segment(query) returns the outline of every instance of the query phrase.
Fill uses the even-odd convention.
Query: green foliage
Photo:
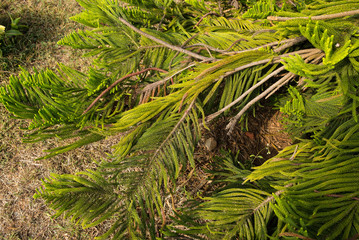
[[[10,37],[22,35],[22,33],[21,31],[27,28],[27,26],[19,24],[21,17],[14,19],[9,15],[11,22],[10,28],[7,30],[6,31],[6,27],[2,25],[0,25],[0,45],[1,47],[1,44],[8,44],[9,40],[8,40]],[[0,58],[1,56],[2,58],[2,51],[0,47]]]
[[[247,18],[262,19],[266,18],[268,16],[272,15],[276,10],[276,4],[274,0],[273,1],[269,1],[263,0],[265,1],[258,1],[246,12],[242,15],[243,18]]]
[[[9,14],[9,16],[11,20],[11,26],[9,30],[5,32],[5,35],[8,36],[15,36],[22,35],[21,30],[23,30],[27,28],[27,27],[28,26],[19,24],[21,19],[20,17],[13,19]]]
[[[273,209],[279,219],[288,224],[288,228],[292,230],[300,229],[304,225],[308,234],[313,238],[326,239],[347,239],[357,233],[357,220],[355,217],[358,213],[357,208],[358,202],[356,197],[358,193],[357,177],[358,165],[358,160],[356,156],[357,147],[355,142],[357,142],[357,135],[356,130],[358,126],[354,119],[347,116],[339,116],[334,119],[322,132],[331,132],[331,137],[320,143],[316,143],[312,141],[303,141],[303,143],[291,147],[257,169],[247,177],[252,181],[268,177],[280,180],[275,188],[288,186],[281,195],[276,197],[273,205]]]
[[[85,10],[71,19],[88,26],[87,30],[74,32],[61,40],[59,44],[87,50],[86,56],[95,56],[92,68],[85,74],[60,64],[57,72],[47,70],[28,72],[25,68],[20,76],[12,76],[8,84],[0,89],[0,100],[13,117],[30,120],[25,140],[31,142],[52,138],[73,139],[73,143],[48,151],[50,157],[111,136],[120,136],[108,158],[96,162],[97,168],[75,174],[53,175],[45,180],[35,196],[43,198],[56,212],[55,216],[63,215],[86,229],[110,220],[111,227],[98,239],[157,239],[189,237],[196,239],[253,239],[284,238],[347,239],[356,235],[359,229],[358,194],[358,118],[357,114],[359,65],[358,23],[355,16],[318,20],[302,18],[357,9],[359,1],[295,1],[278,6],[276,1],[262,1],[252,4],[248,11],[242,14],[230,4],[221,4],[217,1],[191,1],[153,0],[149,1],[77,0]],[[270,96],[290,81],[288,92],[279,100],[280,109],[285,115],[284,124],[297,142],[260,166],[250,168],[229,155],[218,159],[211,178],[217,190],[204,196],[187,196],[188,201],[181,210],[168,210],[168,201],[186,193],[178,185],[179,180],[186,183],[187,172],[196,172],[195,151],[206,123],[222,113],[231,118],[234,109],[253,109],[261,98]],[[282,22],[268,21],[269,16],[298,16]],[[228,126],[247,119],[247,115],[232,118]]]

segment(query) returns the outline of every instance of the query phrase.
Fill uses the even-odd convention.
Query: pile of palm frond
[[[359,76],[359,0],[223,1],[185,0],[181,1],[167,0],[77,0],[85,10],[71,19],[88,26],[88,30],[75,32],[61,40],[59,44],[88,50],[87,56],[96,56],[91,69],[85,74],[60,64],[57,74],[50,70],[36,71],[32,74],[25,70],[18,76],[12,76],[8,84],[1,89],[1,102],[15,118],[31,119],[25,141],[30,142],[52,138],[77,139],[75,143],[50,150],[47,158],[115,135],[123,136],[113,147],[113,152],[108,158],[97,162],[98,168],[74,174],[54,175],[43,181],[43,186],[34,197],[42,197],[54,210],[87,229],[110,219],[113,226],[99,238],[129,239],[221,239],[342,239],[357,238],[359,230],[359,127],[357,112]],[[297,142],[255,169],[247,169],[230,156],[222,157],[213,175],[214,182],[225,187],[197,201],[188,200],[184,208],[167,211],[164,203],[168,196],[183,194],[178,187],[178,179],[196,166],[195,148],[207,123],[225,113],[229,120],[226,129],[230,135],[236,125],[245,121],[261,99],[275,96],[276,103],[285,115],[285,125]],[[281,87],[289,93],[279,96],[275,94]]]

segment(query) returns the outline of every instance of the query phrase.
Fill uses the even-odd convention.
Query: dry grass
[[[36,190],[41,184],[41,180],[52,172],[61,173],[73,173],[88,168],[94,168],[91,159],[103,157],[109,148],[107,143],[94,144],[49,160],[34,161],[39,157],[44,155],[43,150],[60,145],[55,140],[31,144],[24,144],[20,141],[23,133],[19,128],[26,125],[25,121],[10,119],[5,109],[0,106],[0,239],[92,239],[100,233],[101,229],[82,230],[80,226],[75,226],[69,222],[60,218],[55,220],[51,218],[51,212],[41,200],[34,200],[32,197]],[[73,50],[66,47],[55,45],[58,40],[81,26],[69,20],[70,16],[80,12],[81,7],[73,0],[0,0],[0,24],[7,26],[10,24],[8,13],[14,18],[21,17],[21,24],[27,25],[28,29],[25,34],[2,46],[4,57],[0,59],[0,84],[5,84],[11,74],[19,74],[18,64],[29,70],[34,67],[38,69],[56,69],[57,61],[84,71],[89,65],[89,60],[81,58],[82,52]]]

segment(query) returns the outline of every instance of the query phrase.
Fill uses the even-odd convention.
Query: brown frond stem
[[[188,92],[186,92],[183,96],[181,101],[180,104],[178,112],[181,112],[184,100],[187,98],[188,94]]]
[[[266,59],[254,62],[238,67],[231,71],[226,73],[223,77],[226,77],[233,74],[234,73],[242,70],[247,68],[259,65],[264,64],[271,62],[272,64],[279,63],[282,59],[283,57],[287,57],[291,55],[299,54],[300,55],[304,58],[311,55],[321,51],[321,50],[314,48],[310,48],[312,49],[306,49],[300,50],[293,52],[285,54],[280,55],[276,57],[270,59]]]
[[[198,36],[200,34],[198,33],[195,34],[186,40],[181,46],[182,48],[186,45],[192,40]],[[174,59],[178,56],[179,52],[176,52],[176,53],[171,60],[169,64],[169,69],[171,69],[171,65],[172,65]]]
[[[253,99],[243,107],[239,113],[229,121],[231,122],[226,126],[227,133],[229,136],[232,132],[235,126],[238,121],[242,116],[250,107],[270,93],[276,88],[280,85],[287,80],[288,76],[287,75],[289,74],[287,74],[279,80]]]
[[[239,42],[244,41],[248,42],[248,40],[243,38],[241,38],[237,40],[232,43],[225,51],[229,51]]]
[[[254,212],[258,210],[268,203],[269,202],[273,201],[274,200],[274,196],[270,196],[266,198],[261,204],[256,207],[253,211]],[[276,191],[274,194],[274,195],[279,196],[284,192],[286,188],[293,186],[293,183],[291,183],[286,185],[285,184],[284,189]]]
[[[182,123],[188,115],[193,107],[196,100],[196,97],[190,104],[186,110],[185,110],[183,115],[179,121],[178,121],[176,125],[168,135],[165,140],[161,143],[160,147],[154,153],[152,158],[156,158],[155,157],[165,145],[170,140],[173,135],[178,129]]]
[[[336,194],[327,194],[323,196],[331,197],[340,198],[346,197],[344,195]],[[359,197],[351,197],[352,201],[353,200],[359,201]],[[317,190],[313,190],[315,191],[314,192],[319,193],[321,192]]]
[[[277,53],[281,52],[283,50],[293,46],[299,43],[303,42],[307,40],[305,37],[301,36],[301,37],[294,38],[292,39],[287,39],[291,41],[288,41],[286,40],[281,42],[283,43],[285,42],[285,44],[281,46],[274,48],[274,52]]]
[[[113,83],[98,96],[89,106],[82,114],[83,115],[87,113],[100,99],[102,97],[114,87],[122,81],[128,78],[141,74],[145,72],[152,71],[150,70],[157,71],[167,73],[167,71],[162,69],[151,67],[153,68],[148,68],[132,73],[125,76],[119,79]]]
[[[316,240],[314,239],[300,235],[296,233],[288,232],[283,232],[285,233],[280,233],[279,235],[280,237],[284,236],[283,237],[285,236],[290,237],[294,237],[305,240]]]
[[[296,7],[296,4],[291,0],[287,0],[287,2],[288,2],[295,7]]]
[[[196,28],[204,19],[206,17],[210,15],[215,15],[219,17],[220,15],[218,13],[214,12],[211,12],[207,13],[200,18],[200,19],[193,28]]]
[[[183,47],[188,44],[188,43],[199,35],[199,33],[197,33],[195,34],[186,40],[181,46],[182,47]]]
[[[273,33],[274,33],[277,31],[273,29],[262,29],[260,30],[255,31],[253,35],[252,34],[252,38],[262,33],[268,32]]]
[[[206,44],[201,43],[197,43],[195,44],[194,44],[186,46],[186,48],[191,48],[196,47],[198,46],[203,47],[212,51],[213,51],[217,52],[222,53],[226,52],[226,50],[219,49]]]
[[[165,46],[161,45],[153,45],[149,46],[143,46],[139,47],[138,51],[139,50],[147,49],[158,48],[162,48]]]
[[[236,44],[240,41],[246,40],[247,41],[246,39],[240,39],[235,41],[230,47],[225,50],[215,48],[206,44],[200,43],[193,44],[188,46],[185,47],[187,48],[195,47],[197,46],[201,46],[207,48],[212,51],[221,53],[226,54],[237,54],[245,52],[258,50],[262,48],[270,47],[278,45],[282,43],[284,43],[285,44],[281,46],[274,49],[274,52],[278,53],[279,52],[290,47],[295,45],[301,42],[305,42],[306,38],[302,36],[300,37],[299,37],[288,39],[281,41],[277,41],[259,46],[254,48],[242,50],[240,51],[235,51],[229,52],[230,49]]]
[[[269,74],[268,75],[245,92],[238,98],[220,110],[206,117],[206,122],[208,122],[212,120],[221,114],[229,109],[242,100],[249,94],[261,85],[274,76],[278,74],[285,69],[283,65],[282,67],[281,67]]]
[[[298,37],[284,40],[280,41],[277,41],[262,45],[254,48],[242,50],[240,51],[224,52],[224,54],[232,55],[246,52],[258,50],[263,48],[275,46],[280,44],[283,43],[284,45],[275,49],[274,51],[276,52],[280,52],[280,51],[290,47],[298,43],[302,42],[306,40],[306,38],[301,36],[302,37]],[[278,49],[280,50],[277,50]]]
[[[175,76],[192,67],[193,67],[199,63],[204,63],[209,61],[202,61],[200,62],[191,64],[179,70],[173,74],[167,77],[162,80],[152,83],[143,88],[143,91],[142,89],[141,94],[143,94],[147,92],[152,90],[152,89],[156,88],[161,85],[165,84],[167,81],[171,80]],[[141,99],[140,102],[142,102]]]
[[[173,45],[170,44],[164,41],[153,36],[142,31],[131,24],[124,19],[120,17],[118,19],[125,25],[130,28],[137,33],[158,43],[168,48],[188,55],[193,57],[197,59],[204,60],[214,60],[216,59],[209,58],[198,54],[187,50],[177,46]]]
[[[228,134],[231,134],[233,130],[235,125],[242,115],[254,104],[269,94],[271,94],[274,89],[278,89],[278,87],[283,85],[288,79],[289,78],[294,77],[294,75],[290,73],[288,73],[283,77],[275,83],[273,84],[263,92],[250,101],[236,116],[232,118],[230,122],[226,127]],[[302,58],[306,58],[322,51],[318,49],[313,48],[315,49],[309,49],[301,50],[294,52],[286,54],[281,55],[273,59],[273,63],[280,62],[283,57],[286,57],[290,55],[303,53]],[[267,63],[265,62],[269,60],[270,59],[267,59],[263,60],[257,62],[260,62]],[[256,62],[254,62],[250,64],[255,64]],[[239,67],[243,69],[244,66]]]
[[[166,16],[166,14],[163,14],[163,15],[157,27],[157,31],[159,31],[164,20]]]
[[[353,11],[348,11],[339,13],[324,15],[315,16],[307,17],[282,17],[272,16],[268,16],[267,19],[271,21],[285,21],[297,19],[302,19],[321,20],[325,20],[339,18],[359,14],[359,10],[351,10]]]
[[[234,74],[234,73],[245,69],[249,67],[251,67],[262,64],[265,64],[271,61],[272,61],[272,64],[279,63],[281,58],[284,57],[295,54],[306,54],[301,56],[304,57],[308,57],[321,51],[317,49],[304,49],[306,50],[301,50],[294,52],[281,55],[273,59],[265,59],[260,61],[254,62],[241,66],[237,68],[232,71],[228,72],[221,77],[227,77],[230,75]],[[281,67],[268,75],[259,82],[254,85],[235,100],[220,110],[206,117],[206,122],[209,122],[221,114],[229,109],[242,100],[250,93],[255,89],[264,83],[269,79],[284,70],[284,67]]]
[[[251,51],[255,51],[263,48],[275,46],[279,44],[280,43],[279,41],[275,41],[275,42],[270,43],[259,46],[254,48],[246,49],[238,51],[224,52],[224,54],[229,55],[233,55],[242,53]]]
[[[286,74],[283,78],[283,82],[279,85],[271,92],[264,98],[267,99],[271,96],[276,92],[283,86],[293,79],[296,75],[290,72]]]

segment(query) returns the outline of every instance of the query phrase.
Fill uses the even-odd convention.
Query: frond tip
[[[43,189],[39,189],[34,196],[35,199],[41,197],[48,203],[51,208],[56,209],[56,213],[53,217],[57,217],[66,212],[65,217],[71,217],[72,221],[78,224],[81,224],[83,228],[95,226],[112,217],[118,214],[118,208],[123,202],[116,192],[117,184],[109,182],[97,172],[88,169],[86,172],[80,172],[75,175],[68,175],[64,174],[60,175],[56,174],[51,174],[51,176],[43,181]]]
[[[266,239],[267,235],[267,228],[272,216],[272,210],[267,199],[270,195],[269,193],[255,189],[240,189],[232,188],[227,190],[222,191],[210,198],[205,198],[206,202],[201,205],[199,209],[199,214],[204,220],[211,221],[206,225],[211,232],[218,232],[218,230],[216,230],[217,226],[226,226],[227,230],[222,229],[219,232],[228,232],[224,237],[226,240],[236,236],[242,239]]]

